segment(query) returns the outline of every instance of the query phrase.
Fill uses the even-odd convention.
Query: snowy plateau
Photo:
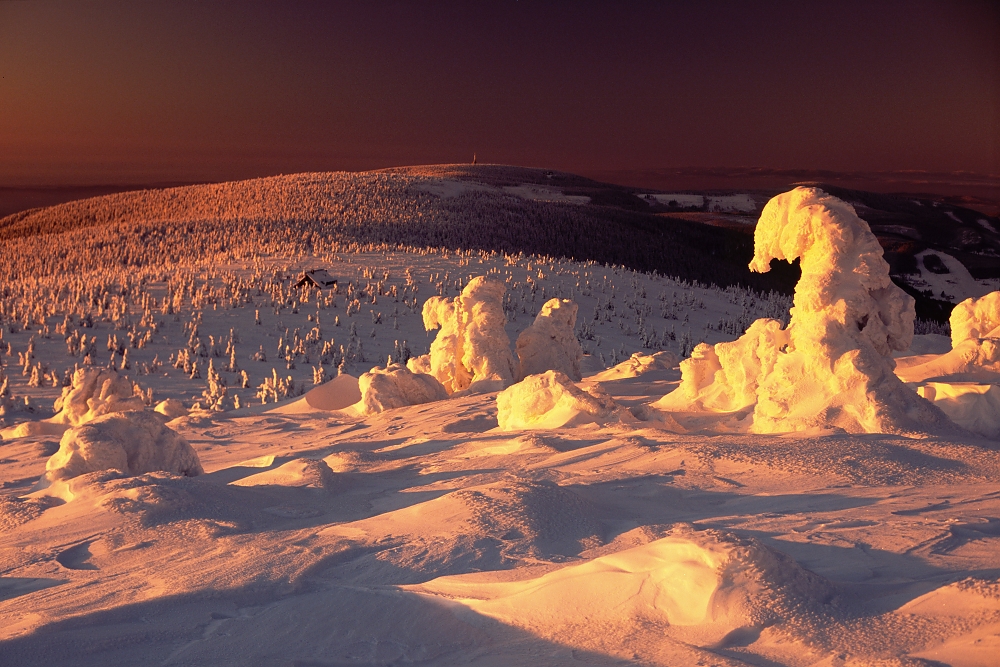
[[[662,229],[600,203],[623,197],[552,172],[484,166],[300,175],[111,195],[20,213],[0,220],[0,623],[0,665],[563,665],[980,667],[998,664],[1000,621],[1000,297],[943,259],[971,293],[954,308],[949,329],[915,319],[914,300],[890,280],[890,267],[861,210],[816,188],[797,188],[766,203],[741,266],[727,264],[725,232],[662,219]],[[716,196],[717,207],[746,214],[756,200],[739,193]],[[794,259],[802,266],[793,294],[773,276]],[[321,287],[298,278],[320,268],[337,281]]]

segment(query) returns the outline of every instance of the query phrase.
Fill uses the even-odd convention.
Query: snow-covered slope
[[[996,443],[967,432],[853,435],[832,429],[773,434],[725,433],[711,417],[643,420],[644,406],[677,388],[678,362],[699,342],[733,341],[758,317],[788,325],[788,297],[733,288],[725,290],[601,264],[492,252],[305,246],[298,243],[240,260],[232,251],[146,266],[24,276],[0,287],[0,350],[8,395],[0,397],[8,427],[49,416],[73,365],[112,366],[139,385],[117,401],[151,405],[170,397],[185,404],[82,423],[66,434],[5,432],[0,458],[0,663],[23,665],[384,665],[388,664],[573,665],[991,665],[1000,641],[1000,494]],[[545,384],[579,419],[500,420],[497,392],[456,393],[442,400],[362,415],[356,376],[385,361],[428,352],[435,332],[424,332],[423,306],[432,296],[454,298],[478,275],[505,285],[501,306],[511,347],[552,297],[577,303],[576,333],[584,351],[579,384],[564,375]],[[172,473],[147,469],[96,470],[37,486],[60,442],[105,446],[128,428],[104,434],[114,419],[153,430],[165,441],[189,445],[198,462]],[[325,268],[339,281],[335,291],[293,287],[305,268]],[[521,417],[538,408],[513,385],[509,403]],[[34,245],[45,259],[58,260],[65,244]],[[928,362],[927,354],[896,360],[900,370]],[[74,405],[109,392],[84,390],[80,380]],[[942,342],[918,337],[913,352],[927,352]],[[96,237],[76,231],[86,248],[101,248]],[[108,388],[127,386],[105,373]]]

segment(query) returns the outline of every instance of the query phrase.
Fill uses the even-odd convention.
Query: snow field
[[[8,394],[2,408],[7,425],[52,416],[51,407],[78,368],[114,368],[140,386],[153,404],[171,397],[187,405],[226,410],[301,396],[312,386],[343,371],[357,376],[391,357],[399,363],[428,352],[437,331],[426,331],[421,311],[429,297],[452,298],[475,276],[485,275],[503,282],[507,290],[503,302],[507,337],[514,342],[551,298],[572,299],[579,307],[574,329],[585,354],[581,367],[589,373],[615,365],[636,351],[668,350],[684,357],[698,340],[731,340],[758,317],[787,317],[788,298],[774,293],[764,295],[735,287],[724,290],[597,264],[485,253],[391,251],[290,258],[271,257],[238,265],[199,265],[84,274],[68,280],[58,276],[11,283],[0,301],[0,359]],[[339,281],[336,293],[292,286],[300,270],[326,267]]]
[[[59,394],[62,412],[44,423],[69,429],[58,444],[45,429],[0,442],[0,501],[0,653],[14,664],[473,664],[842,665],[991,664],[999,642],[1000,467],[995,444],[964,431],[852,434],[827,418],[798,422],[776,435],[724,423],[760,395],[748,389],[793,345],[829,345],[846,354],[867,344],[879,359],[855,369],[872,381],[914,393],[892,375],[891,348],[903,348],[907,317],[881,280],[880,264],[853,246],[807,256],[840,238],[865,247],[864,224],[836,209],[844,234],[823,235],[823,201],[781,209],[809,234],[770,230],[781,254],[803,254],[804,279],[789,321],[788,302],[737,289],[722,290],[586,263],[484,253],[374,251],[270,257],[241,264],[190,263],[165,269],[83,274],[67,284],[33,278],[30,287],[17,283],[3,296],[4,339],[21,358],[7,375],[4,417],[12,422],[46,416],[43,401]],[[522,360],[543,358],[546,347],[584,377],[579,383],[559,370],[536,374],[496,392],[519,377],[510,342],[524,340]],[[291,288],[298,271],[320,265],[341,281],[334,293]],[[702,413],[660,412],[647,404],[663,396],[701,400]],[[105,407],[135,399],[160,410],[99,415]],[[911,372],[949,356],[926,354],[894,363]],[[433,402],[413,401],[415,378],[431,381]],[[96,362],[98,334],[108,334],[107,368]],[[70,374],[55,365],[65,357],[91,360]],[[58,479],[47,489],[31,490],[47,469]],[[799,408],[831,397],[798,393]],[[150,452],[178,455],[156,463],[141,460]],[[985,350],[990,337],[964,340]],[[921,353],[941,344],[918,340]],[[790,249],[785,241],[820,240]],[[988,327],[983,313],[969,330]]]

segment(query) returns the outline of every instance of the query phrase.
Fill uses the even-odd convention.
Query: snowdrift
[[[169,398],[162,401],[155,406],[154,411],[165,416],[169,420],[189,415],[189,411],[179,399]]]
[[[423,305],[423,319],[426,330],[440,329],[431,345],[429,355],[408,361],[408,367],[417,373],[427,368],[449,394],[469,389],[473,384],[484,383],[492,389],[500,389],[512,383],[516,373],[516,365],[510,350],[510,340],[505,331],[506,321],[502,305],[505,288],[502,282],[479,276],[469,281],[460,295],[454,298],[430,297]]]
[[[163,471],[188,476],[194,476],[204,473],[198,457],[186,440],[164,424],[160,416],[150,412],[127,412],[105,415],[69,430],[63,435],[58,451],[46,462],[46,472],[39,484],[43,488],[56,481],[69,479],[87,473],[105,470],[117,470],[130,476],[156,471]]]
[[[346,373],[341,373],[332,379],[312,388],[302,397],[289,403],[268,410],[268,412],[278,414],[304,414],[317,411],[328,411],[343,410],[360,403],[362,395],[358,378]]]
[[[336,485],[336,475],[325,461],[298,458],[271,469],[231,482],[234,486],[276,486],[332,490]]]
[[[650,355],[639,352],[633,353],[629,359],[605,370],[588,377],[595,381],[611,381],[625,379],[636,378],[654,371],[670,371],[677,368],[680,360],[675,353],[667,351],[661,351]]]
[[[908,348],[913,335],[914,300],[891,282],[882,250],[867,224],[857,216],[852,206],[817,189],[801,187],[773,198],[765,207],[755,231],[755,250],[751,270],[768,272],[772,260],[800,261],[802,276],[796,286],[790,322],[784,330],[776,320],[757,320],[738,341],[710,346],[701,343],[692,357],[681,363],[682,385],[652,407],[672,412],[685,411],[731,412],[753,407],[748,429],[759,434],[836,427],[852,432],[902,433],[949,425],[948,418],[896,378],[891,352]]]
[[[580,366],[584,353],[575,333],[578,305],[571,300],[554,298],[545,303],[531,325],[521,333],[516,342],[516,350],[519,361],[518,379],[552,370],[559,371],[575,381],[582,379]]]
[[[401,364],[392,364],[385,368],[374,368],[370,371],[361,375],[358,381],[361,395],[360,410],[363,414],[374,414],[390,409],[445,399],[449,396],[441,383],[433,376],[421,373],[414,373]]]
[[[1000,341],[1000,292],[993,292],[978,299],[970,298],[956,305],[950,317],[952,349],[941,355],[925,355],[901,359],[895,374],[905,382],[918,385],[917,392],[944,412],[954,423],[992,439],[1000,436]]]
[[[513,582],[483,582],[481,575],[446,576],[408,589],[432,595],[448,597],[482,614],[548,636],[588,632],[582,625],[611,629],[640,623],[660,625],[669,635],[705,647],[725,647],[738,635],[751,635],[768,626],[787,621],[807,610],[815,615],[827,613],[834,590],[826,580],[806,570],[789,557],[758,542],[716,530],[697,531],[681,526],[662,539],[554,571],[537,578]],[[581,624],[580,613],[585,613],[586,624]]]
[[[501,429],[507,431],[523,429],[548,429],[577,426],[589,423],[602,423],[612,418],[618,410],[618,405],[595,384],[585,390],[579,388],[569,377],[558,371],[548,371],[538,375],[533,375],[499,393],[497,397],[498,422]]]

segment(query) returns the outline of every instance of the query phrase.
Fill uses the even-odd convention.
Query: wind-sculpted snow
[[[757,636],[763,628],[799,617],[837,616],[831,603],[836,589],[829,582],[797,565],[793,560],[757,541],[714,530],[697,531],[681,525],[661,539],[522,581],[480,583],[468,575],[445,577],[407,588],[440,596],[460,598],[461,603],[480,613],[531,630],[542,628],[555,636],[570,637],[580,633],[578,612],[585,609],[587,622],[611,631],[632,624],[650,624],[676,639],[686,638],[702,645],[727,647]]]
[[[103,415],[115,412],[140,411],[146,408],[141,393],[134,382],[112,370],[94,367],[77,369],[73,375],[71,385],[63,389],[63,393],[53,406],[56,413],[52,419],[54,423],[76,426],[93,420]]]
[[[893,284],[876,238],[850,205],[813,188],[799,188],[773,198],[765,207],[755,231],[755,254],[750,269],[768,272],[772,260],[800,261],[802,276],[796,287],[789,325],[783,330],[776,321],[758,321],[736,342],[703,347],[681,365],[683,386],[655,406],[670,411],[689,409],[728,412],[754,406],[749,428],[756,433],[773,433],[834,426],[853,432],[892,432],[915,431],[946,425],[948,419],[895,377],[891,351],[908,349],[913,336],[913,299]]]
[[[619,407],[598,385],[592,385],[585,390],[580,388],[562,372],[551,370],[541,374],[532,375],[502,391],[497,396],[498,420],[500,428],[507,431],[523,429],[549,429],[578,426],[590,423],[604,423],[614,416]]]
[[[996,291],[979,298],[969,298],[956,305],[949,318],[951,331],[952,345],[957,348],[959,344],[968,339],[993,338],[1000,338],[1000,291]]]
[[[580,381],[582,377],[580,367],[584,354],[575,332],[578,308],[577,304],[568,299],[551,299],[543,305],[534,322],[519,335],[516,345],[516,350],[519,361],[518,379],[552,370],[560,371],[575,381]]]
[[[498,281],[479,276],[469,281],[459,296],[452,298],[431,297],[423,304],[423,324],[428,331],[439,330],[430,347],[429,360],[412,360],[411,369],[429,368],[429,373],[435,377],[450,394],[468,389],[476,384],[488,383],[496,390],[512,383],[517,371],[505,329],[506,319],[503,308],[504,285]]]
[[[376,367],[359,377],[359,386],[361,393],[361,409],[364,414],[374,414],[389,409],[446,399],[448,394],[440,382],[430,374],[414,373],[401,364],[393,364],[385,368]]]
[[[108,414],[71,429],[63,435],[58,451],[48,460],[42,483],[45,487],[57,481],[66,480],[88,473],[106,470],[116,470],[130,476],[156,471],[168,472],[195,477],[203,472],[198,456],[186,440],[164,424],[159,416],[150,412],[127,412],[118,414]]]

